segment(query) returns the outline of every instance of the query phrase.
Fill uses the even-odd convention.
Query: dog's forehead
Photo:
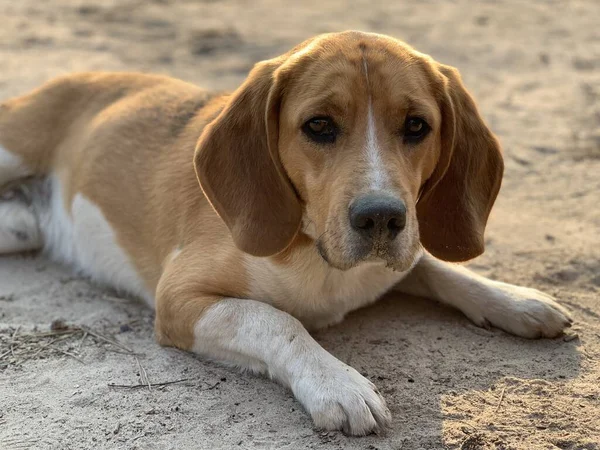
[[[436,70],[430,57],[419,53],[400,41],[389,37],[365,33],[350,32],[328,35],[311,41],[291,56],[287,70],[287,93],[285,103],[292,106],[288,110],[292,115],[305,119],[304,114],[319,109],[324,105],[333,106],[346,111],[354,107],[366,107],[370,102],[396,111],[408,109],[408,105],[421,105],[420,110],[424,110],[427,117],[436,116],[436,99],[437,95]]]
[[[402,41],[387,36],[370,33],[356,32],[347,32],[322,35],[302,45],[299,50],[292,53],[293,58],[307,60],[317,66],[329,65],[336,66],[342,65],[349,66],[359,69],[366,64],[376,66],[412,65],[416,62],[429,59],[427,55],[421,54]]]
[[[327,86],[353,90],[358,95],[358,89],[365,86],[365,80],[372,88],[388,90],[392,89],[410,92],[426,91],[429,86],[433,84],[435,76],[431,58],[416,51],[406,44],[396,39],[371,33],[352,32],[323,35],[304,44],[289,56],[288,74],[291,74],[292,85],[303,91],[314,91]]]

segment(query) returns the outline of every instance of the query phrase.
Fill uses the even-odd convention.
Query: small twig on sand
[[[78,346],[77,353],[80,353],[83,346],[83,344],[88,335],[88,332],[86,331],[85,330],[81,340],[80,341]]]
[[[494,411],[494,414],[496,414],[499,410],[502,402],[504,398],[506,387],[507,386],[504,386],[501,392],[500,398],[496,407]]]
[[[220,381],[216,382],[215,384],[211,385],[208,387],[204,389],[201,389],[201,391],[211,390],[216,388],[216,387],[220,385]]]
[[[68,337],[79,333],[83,330],[80,328],[75,326],[67,329],[56,330],[45,332],[41,332],[25,333],[19,336],[20,338],[25,337],[43,338],[48,337],[52,337],[64,335],[69,335],[65,337]]]
[[[19,324],[14,331],[11,337],[11,341],[15,341],[17,334],[21,326]]]
[[[145,354],[119,350],[120,349],[108,348],[104,348],[104,351],[112,353],[121,354],[131,356],[145,356]]]
[[[69,352],[58,348],[54,346],[50,345],[52,349],[56,350],[56,351],[72,358],[83,364],[85,364],[85,362],[80,358],[72,353]]]
[[[60,339],[55,339],[47,343],[40,346],[39,346],[35,353],[29,355],[23,358],[20,362],[20,364],[28,360],[36,358],[43,350],[50,347],[55,350],[57,350],[56,348],[51,345],[53,344],[59,340]]]
[[[143,383],[147,384],[149,392],[150,390],[151,392],[151,385],[147,375],[147,373],[143,366],[141,364],[137,356],[135,358],[137,362],[140,372],[140,378],[142,382]]]
[[[14,332],[11,337],[10,350],[11,353],[13,357],[15,356],[14,351],[14,342],[16,342],[16,337],[18,332],[20,328],[20,324],[19,326],[17,326]]]
[[[108,383],[108,386],[112,388],[131,389],[135,389],[146,388],[150,386],[148,384],[126,385],[122,385],[118,384]],[[157,387],[170,385],[184,382],[189,381],[189,378],[182,379],[171,381],[150,384],[151,387]]]
[[[115,340],[111,339],[92,330],[86,327],[82,327],[81,329],[96,338],[111,344],[129,353],[133,355],[134,351],[122,344]]]

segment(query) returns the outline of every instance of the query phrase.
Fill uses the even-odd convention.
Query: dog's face
[[[197,146],[196,163],[198,177],[207,197],[229,227],[237,246],[254,255],[271,255],[285,248],[299,231],[311,237],[323,258],[332,266],[344,270],[366,261],[379,261],[396,270],[408,270],[423,246],[435,255],[445,260],[465,260],[483,251],[483,229],[500,185],[503,166],[499,148],[453,69],[438,64],[400,42],[384,36],[349,32],[316,37],[279,58],[259,64],[219,117],[207,127]]]
[[[421,186],[432,174],[440,153],[440,133],[441,115],[431,77],[406,49],[375,43],[368,45],[336,45],[319,50],[318,57],[309,59],[288,83],[279,113],[279,151],[281,162],[304,206],[303,231],[313,238],[323,258],[335,268],[346,269],[364,261],[380,260],[396,270],[405,270],[410,266],[420,249],[416,204]]]

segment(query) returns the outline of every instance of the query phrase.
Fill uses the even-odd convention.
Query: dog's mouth
[[[345,271],[362,264],[369,263],[379,263],[391,270],[401,272],[409,270],[414,266],[422,254],[423,249],[419,242],[409,248],[392,249],[388,246],[384,245],[373,245],[368,248],[360,247],[344,252],[346,254],[341,257],[327,248],[326,241],[321,237],[314,242],[318,253],[327,265],[339,270]]]

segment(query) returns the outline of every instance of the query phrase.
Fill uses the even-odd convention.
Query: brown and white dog
[[[101,282],[143,298],[156,310],[156,337],[161,344],[185,349],[269,376],[288,386],[319,426],[361,436],[387,426],[391,418],[385,402],[371,382],[324,350],[306,331],[340,322],[348,312],[371,303],[390,290],[430,297],[456,307],[479,326],[493,326],[527,338],[556,336],[572,323],[568,312],[549,296],[535,290],[492,281],[450,263],[474,258],[483,252],[485,224],[501,184],[503,162],[498,142],[484,123],[455,69],[438,63],[401,42],[382,35],[346,32],[316,36],[281,56],[256,65],[244,83],[231,95],[212,94],[187,83],[165,77],[128,73],[87,73],[61,77],[26,95],[5,101],[0,108],[0,254],[41,249]]]

